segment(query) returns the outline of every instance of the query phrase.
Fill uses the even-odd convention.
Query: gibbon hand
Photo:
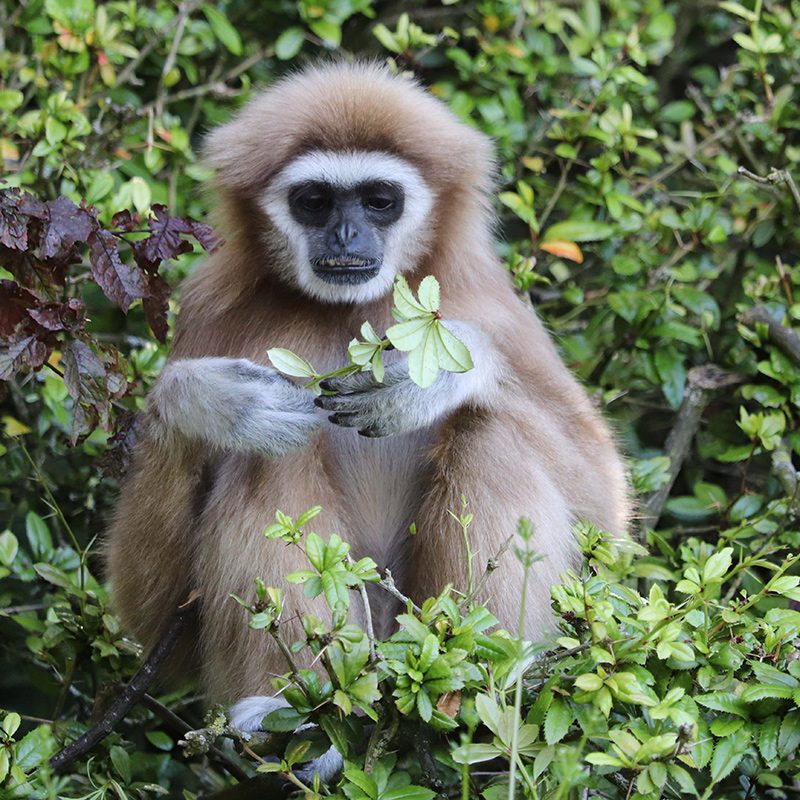
[[[271,457],[281,456],[306,444],[321,422],[313,404],[314,396],[310,390],[296,385],[273,369],[244,359],[222,358],[194,358],[174,361],[168,364],[150,398],[150,407],[165,437],[177,436],[190,441],[203,441],[219,449],[262,453]]]
[[[440,372],[432,386],[423,389],[409,378],[407,356],[386,367],[384,380],[379,383],[372,372],[360,372],[346,377],[325,379],[320,385],[323,390],[336,392],[332,395],[323,395],[315,399],[315,405],[333,413],[327,419],[337,426],[356,428],[362,436],[373,438],[395,435],[422,429],[441,419],[479,395],[483,400],[491,393],[496,380],[496,355],[486,335],[468,323],[454,321],[445,323],[447,328],[467,345],[476,365],[466,373]]]

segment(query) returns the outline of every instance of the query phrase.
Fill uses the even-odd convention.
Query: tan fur
[[[287,589],[289,612],[310,607],[297,589],[283,585],[282,576],[301,565],[296,551],[260,536],[278,508],[293,516],[318,503],[325,508],[313,527],[324,535],[336,530],[353,544],[356,555],[369,554],[394,571],[403,589],[420,601],[449,583],[466,588],[464,541],[447,508],[458,511],[464,494],[475,517],[472,533],[480,570],[525,515],[536,523],[535,546],[546,559],[533,568],[525,632],[537,636],[549,622],[549,586],[577,556],[569,525],[580,517],[619,534],[625,530],[628,509],[624,469],[607,427],[561,361],[543,325],[516,296],[494,250],[486,199],[492,166],[489,140],[458,121],[444,105],[414,84],[371,65],[328,65],[284,79],[251,102],[233,121],[211,134],[207,154],[217,173],[227,243],[188,280],[171,359],[211,356],[244,357],[266,365],[268,347],[287,347],[325,369],[342,363],[347,343],[366,319],[381,331],[389,322],[390,297],[361,306],[323,306],[277,280],[276,265],[286,249],[255,200],[270,180],[289,160],[310,149],[378,150],[399,155],[418,167],[437,195],[432,247],[409,274],[412,285],[430,273],[441,282],[444,318],[469,322],[488,334],[508,370],[491,398],[479,398],[428,433],[406,434],[405,444],[360,439],[355,432],[324,427],[308,447],[279,459],[225,452],[211,460],[201,445],[170,448],[152,433],[139,448],[108,537],[108,565],[119,612],[147,647],[153,645],[172,609],[195,587],[203,591],[202,615],[190,659],[200,666],[211,698],[225,701],[270,690],[269,673],[286,670],[264,633],[248,631],[244,612],[228,597],[231,592],[250,598],[255,576]],[[510,554],[489,585],[494,609],[504,624],[515,628],[520,605],[521,569]],[[390,503],[393,480],[402,470],[411,508]],[[411,519],[419,531],[412,540],[405,532]],[[379,530],[383,505],[391,520]],[[349,469],[340,467],[346,447]]]

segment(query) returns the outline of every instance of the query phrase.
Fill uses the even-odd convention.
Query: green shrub
[[[294,65],[329,52],[375,55],[418,75],[457,113],[497,140],[501,253],[520,292],[531,297],[556,337],[564,355],[612,419],[629,458],[641,514],[634,526],[647,552],[620,552],[597,531],[580,529],[587,565],[553,592],[560,637],[537,653],[487,626],[488,613],[454,593],[405,612],[400,632],[363,663],[364,636],[338,619],[309,627],[309,648],[333,632],[345,643],[329,690],[321,684],[316,720],[349,757],[339,792],[349,797],[506,796],[515,736],[514,782],[530,797],[787,797],[796,792],[798,724],[798,531],[797,418],[800,391],[798,230],[800,7],[796,2],[662,2],[658,0],[415,2],[403,11],[375,2],[224,3],[33,0],[6,4],[0,28],[0,150],[5,186],[29,191],[43,203],[91,203],[97,224],[121,234],[119,211],[129,209],[144,220],[159,203],[172,215],[205,217],[204,169],[197,161],[198,139],[252,91]],[[58,269],[36,244],[23,258],[9,240],[14,214],[0,206],[0,366],[3,372],[0,504],[7,530],[0,534],[0,787],[9,796],[68,798],[199,796],[230,784],[218,751],[184,758],[175,742],[203,722],[190,688],[138,707],[101,745],[58,777],[43,765],[50,754],[85,730],[137,667],[138,649],[120,630],[97,572],[97,539],[114,492],[114,466],[125,458],[126,422],[159,372],[165,352],[147,328],[153,314],[138,299],[125,314],[93,278],[89,243]],[[41,326],[41,309],[73,309],[84,303],[86,322],[35,333],[49,343],[50,367],[13,354],[23,326]],[[149,268],[162,281],[160,302],[200,255],[187,252]],[[81,395],[58,375],[77,351],[97,380]],[[314,754],[283,736],[275,738],[288,765]],[[518,555],[536,549],[535,530]],[[299,716],[305,699],[288,690]],[[123,270],[136,263],[122,246]],[[103,413],[85,414],[91,398]]]

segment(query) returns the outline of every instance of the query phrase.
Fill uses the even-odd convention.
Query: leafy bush
[[[564,355],[617,426],[640,501],[635,530],[646,551],[633,553],[585,526],[578,531],[588,561],[553,592],[558,635],[539,652],[490,627],[490,611],[471,604],[469,586],[405,611],[399,632],[371,654],[369,636],[348,623],[335,602],[363,602],[342,586],[375,579],[368,564],[351,565],[342,540],[297,538],[310,557],[307,591],[332,584],[333,620],[309,622],[304,646],[321,651],[331,686],[308,674],[285,693],[295,709],[277,723],[288,729],[311,712],[321,731],[249,745],[277,750],[285,771],[334,741],[349,760],[337,793],[354,798],[507,797],[509,781],[530,797],[787,797],[796,791],[800,718],[798,683],[798,474],[800,393],[798,232],[800,5],[759,0],[689,3],[655,0],[411,3],[403,13],[370,0],[285,3],[33,0],[6,5],[0,33],[0,147],[5,185],[0,206],[0,363],[3,375],[0,501],[7,530],[0,534],[0,785],[7,796],[45,797],[247,796],[248,782],[224,789],[262,762],[209,746],[226,724],[213,716],[184,756],[176,742],[204,724],[196,698],[185,688],[144,700],[102,744],[58,776],[46,767],[47,757],[92,725],[136,668],[139,648],[120,631],[96,568],[96,540],[114,493],[115,465],[124,460],[127,424],[163,364],[164,349],[149,332],[162,333],[168,291],[199,257],[178,241],[142,261],[137,257],[160,224],[205,238],[204,229],[166,214],[202,219],[208,204],[198,184],[209,175],[196,158],[199,137],[260,83],[323,52],[374,54],[418,75],[461,116],[497,140],[501,253],[521,294],[530,296],[556,336]],[[280,587],[260,587],[250,620],[273,636]],[[110,288],[95,242],[112,236],[115,276],[140,288],[124,297]],[[523,527],[516,554],[535,564],[536,534]],[[47,236],[64,212],[82,235]],[[488,559],[475,540],[477,565]]]

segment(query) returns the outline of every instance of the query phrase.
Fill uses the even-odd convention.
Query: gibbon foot
[[[229,720],[232,727],[244,733],[250,733],[262,731],[261,722],[266,715],[279,708],[285,708],[289,705],[283,698],[268,696],[251,696],[242,699],[232,706],[229,713]],[[332,746],[328,751],[310,762],[303,768],[294,773],[302,782],[308,785],[312,785],[314,776],[318,774],[322,783],[327,783],[336,777],[343,767],[343,760],[339,752]],[[299,727],[297,732],[316,727],[310,723]]]

